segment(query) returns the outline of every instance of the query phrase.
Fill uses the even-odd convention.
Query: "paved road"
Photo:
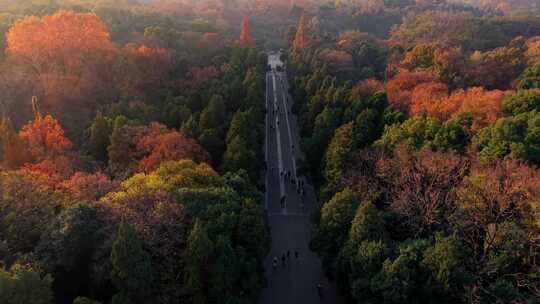
[[[265,148],[268,167],[266,178],[266,187],[267,191],[265,195],[266,205],[272,237],[272,244],[271,251],[265,262],[265,267],[268,285],[261,295],[260,303],[285,304],[298,304],[327,303],[338,304],[343,302],[338,295],[334,286],[327,281],[322,270],[321,263],[316,254],[310,251],[308,245],[311,238],[311,224],[309,220],[309,215],[314,205],[315,197],[313,188],[305,182],[304,195],[298,193],[300,176],[297,180],[295,170],[297,160],[302,157],[299,147],[299,130],[296,117],[290,112],[291,106],[291,100],[287,89],[288,85],[285,73],[273,71],[267,73],[266,78],[267,87],[266,98],[267,102],[266,131],[266,141]],[[290,250],[290,257],[282,265],[281,256]],[[280,177],[280,172],[291,172],[291,179]],[[318,295],[317,286],[318,282],[322,284],[322,297]],[[274,269],[273,264],[274,257],[278,257],[278,266]],[[275,65],[276,56],[271,56],[268,61]],[[295,251],[299,252],[299,258],[295,259]],[[286,197],[285,202],[281,203],[282,197]]]

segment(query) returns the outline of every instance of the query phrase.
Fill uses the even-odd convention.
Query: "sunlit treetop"
[[[306,27],[306,19],[305,15],[302,15],[299,21],[298,27],[293,44],[294,50],[300,50],[304,48],[308,45],[309,41],[309,40]]]
[[[240,36],[238,42],[238,43],[242,45],[252,45],[254,44],[254,40],[251,36],[250,31],[249,19],[246,17],[244,17],[241,24]]]
[[[16,22],[6,34],[7,42],[7,53],[11,55],[17,55],[25,57],[37,65],[51,65],[58,62],[54,59],[62,58],[63,64],[67,66],[80,65],[85,59],[86,55],[93,54],[98,51],[113,51],[115,47],[111,40],[106,27],[95,13],[77,13],[66,11],[59,11],[53,15],[40,17],[28,16]]]

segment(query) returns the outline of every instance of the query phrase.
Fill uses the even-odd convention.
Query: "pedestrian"
[[[290,257],[290,250],[287,250],[287,259],[291,258]]]
[[[294,254],[296,259],[300,258],[299,257],[299,255],[298,251],[295,251]]]
[[[275,270],[277,268],[278,262],[278,258],[275,256],[273,259],[273,269]]]
[[[317,287],[317,290],[319,297],[322,297],[322,284],[320,283],[318,283],[316,287]]]
[[[282,264],[284,266],[285,266],[286,260],[285,254],[283,254],[281,258]]]

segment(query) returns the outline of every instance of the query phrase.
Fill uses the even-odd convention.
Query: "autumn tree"
[[[402,224],[416,237],[432,232],[448,225],[446,214],[454,208],[449,191],[462,180],[467,172],[469,164],[467,160],[453,152],[445,153],[435,152],[425,149],[415,153],[411,153],[405,148],[399,148],[394,152],[395,156],[393,160],[379,166],[379,174],[388,178],[393,187],[390,191],[392,196],[390,210],[402,218]],[[394,170],[400,170],[400,174]]]
[[[240,35],[238,42],[241,46],[242,45],[250,46],[254,44],[254,39],[251,37],[250,30],[249,20],[248,17],[244,17],[241,24]]]
[[[540,65],[540,37],[537,36],[532,38],[528,40],[526,46],[527,46],[527,50],[525,54],[527,59],[528,63],[532,65]]]
[[[64,134],[64,130],[58,121],[50,115],[42,117],[37,106],[37,102],[35,98],[33,100],[35,119],[23,126],[18,135],[24,145],[30,156],[29,160],[24,165],[24,170],[37,171],[49,175],[53,181],[55,179],[61,180],[69,177],[72,173],[74,169],[74,162],[77,158],[71,153],[72,143]]]
[[[95,201],[115,189],[116,183],[113,181],[106,175],[101,172],[97,172],[92,174],[80,171],[74,174],[66,181],[62,182],[60,186],[68,192],[74,200],[81,201]]]
[[[377,92],[385,90],[384,84],[380,81],[374,78],[369,78],[361,81],[352,88],[351,95],[351,99],[367,98]]]
[[[327,63],[332,70],[338,72],[349,71],[353,69],[353,58],[351,54],[341,50],[325,49],[318,54],[323,62]]]
[[[154,47],[149,47],[143,44],[128,43],[122,50],[128,62],[126,74],[124,78],[126,81],[125,86],[122,91],[125,95],[144,94],[150,90],[163,87],[168,79],[169,73],[172,69],[173,65],[172,57],[166,49]]]
[[[471,66],[469,76],[471,78],[474,85],[486,87],[488,89],[505,89],[509,88],[514,80],[522,73],[526,66],[525,57],[522,48],[511,46],[504,47],[500,47],[486,52],[476,52],[472,54],[470,62]]]
[[[431,72],[423,71],[409,71],[405,70],[400,72],[387,82],[386,87],[389,101],[399,109],[404,112],[408,112],[413,92],[417,85],[424,83],[436,82],[436,77]]]
[[[72,147],[71,141],[65,137],[64,131],[59,122],[51,116],[49,114],[42,118],[39,114],[34,120],[23,126],[18,135],[25,141],[28,146],[29,152],[36,161],[41,161],[49,158],[53,158],[62,155]]]
[[[41,17],[29,16],[16,22],[7,34],[7,50],[8,54],[23,56],[32,62],[41,73],[50,69],[63,68],[67,70],[80,68],[80,66],[86,58],[84,56],[94,51],[110,51],[114,49],[105,25],[101,21],[94,13],[76,13],[65,11],[59,11],[53,15]],[[65,66],[61,67],[56,65],[62,62]]]
[[[34,77],[34,91],[40,92],[43,97],[44,105],[49,106],[53,109],[58,110],[58,105],[65,106],[68,99],[72,103],[81,101],[73,99],[73,96],[82,96],[89,97],[84,101],[84,106],[90,106],[89,102],[93,100],[99,95],[109,92],[113,83],[105,75],[98,72],[107,65],[113,57],[115,52],[115,47],[111,40],[106,27],[95,13],[77,13],[65,11],[59,11],[52,15],[40,17],[30,16],[21,19],[12,26],[6,35],[7,45],[6,51],[11,58],[16,61],[22,61],[28,68],[27,74]]]
[[[410,107],[410,113],[414,115],[425,113],[429,116],[437,119],[443,121],[456,117],[464,113],[471,113],[473,121],[472,128],[474,131],[493,123],[502,115],[501,110],[501,103],[507,92],[499,90],[487,90],[481,87],[473,87],[466,89],[460,89],[448,94],[448,88],[445,84],[439,83],[424,83],[415,87],[411,96]]]
[[[473,120],[472,129],[475,131],[494,123],[502,115],[501,108],[501,104],[506,94],[506,91],[496,90],[489,90],[479,87],[473,87],[466,90],[459,90],[452,93],[441,107],[443,111],[449,113],[449,111],[444,107],[453,107],[460,104],[459,108],[452,114],[453,118],[462,113],[471,113]]]
[[[195,140],[187,138],[181,133],[173,130],[167,130],[165,126],[153,127],[157,132],[151,132],[138,140],[137,145],[138,150],[145,155],[138,163],[138,167],[139,171],[149,172],[157,167],[161,162],[188,159],[198,162],[204,162],[209,160],[209,155]]]
[[[475,280],[472,290],[473,296],[489,298],[493,293],[498,297],[514,298],[521,297],[527,297],[534,293],[535,288],[534,276],[530,271],[532,254],[531,248],[535,246],[534,238],[538,238],[538,229],[532,223],[538,218],[534,214],[534,205],[538,199],[539,180],[538,171],[512,160],[502,161],[498,160],[484,163],[479,163],[472,168],[472,172],[454,192],[457,203],[457,211],[449,218],[458,234],[469,249],[469,255],[472,265],[483,265],[483,267],[474,268]],[[477,288],[483,284],[485,288]],[[495,274],[497,279],[493,280]]]
[[[463,82],[465,65],[465,59],[460,49],[447,47],[437,43],[423,43],[417,45],[409,52],[405,56],[405,57],[400,64],[410,70],[417,69],[425,69],[430,70],[433,74],[437,76],[439,80],[449,85],[457,86]]]
[[[295,51],[299,51],[304,48],[308,46],[309,42],[308,30],[307,27],[306,16],[302,15],[300,18],[296,34],[293,43],[293,48]]]
[[[419,84],[415,87],[412,92],[409,111],[411,115],[416,115],[424,113],[424,112],[433,117],[440,119],[443,119],[438,115],[440,105],[442,100],[447,97],[448,93],[448,86],[443,83],[431,82]]]
[[[336,40],[336,44],[345,50],[350,51],[354,51],[359,47],[362,42],[367,41],[373,40],[368,33],[356,31],[346,31],[341,33]]]

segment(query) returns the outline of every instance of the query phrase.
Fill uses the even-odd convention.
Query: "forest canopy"
[[[79,304],[208,303],[245,304],[258,302],[270,271],[264,267],[273,244],[265,203],[265,174],[272,170],[265,161],[266,74],[279,72],[284,77],[292,105],[291,117],[298,120],[301,143],[297,175],[316,190],[312,203],[310,248],[320,258],[324,273],[350,303],[535,303],[540,297],[540,170],[540,4],[534,0],[199,0],[0,0],[0,303]],[[268,64],[268,54],[278,55],[285,65],[272,71]],[[315,285],[312,291],[322,296],[322,286]]]

